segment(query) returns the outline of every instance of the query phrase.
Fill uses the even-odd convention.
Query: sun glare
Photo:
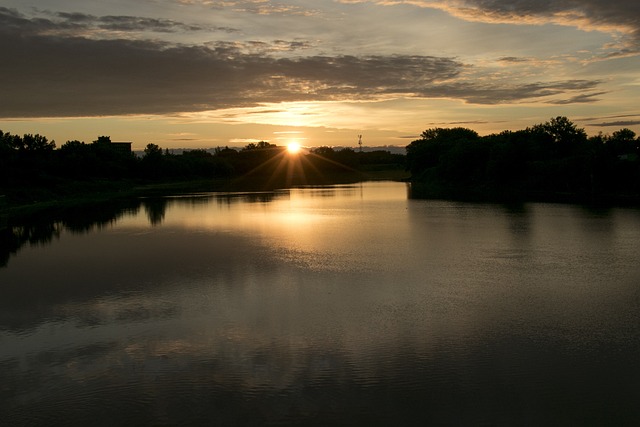
[[[296,142],[292,142],[287,145],[287,150],[289,154],[296,154],[300,152],[301,148],[300,144]]]

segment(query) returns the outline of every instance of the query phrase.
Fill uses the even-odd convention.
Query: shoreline
[[[0,217],[12,217],[34,213],[44,210],[106,202],[112,200],[143,197],[158,197],[203,192],[268,191],[305,185],[327,185],[358,182],[387,180],[396,181],[407,181],[409,176],[408,172],[400,169],[385,169],[377,171],[353,171],[342,173],[336,173],[326,177],[310,179],[300,176],[289,177],[289,179],[259,175],[245,176],[230,178],[199,179],[150,182],[130,180],[106,181],[69,182],[52,189],[33,188],[25,187],[13,189],[12,194],[27,194],[31,191],[39,192],[43,197],[32,199],[18,196],[13,199],[6,194],[0,194]]]
[[[330,185],[383,180],[409,182],[411,186],[410,198],[426,200],[435,199],[477,203],[557,203],[607,207],[640,207],[640,195],[632,194],[584,194],[580,193],[519,191],[515,189],[442,187],[411,178],[408,172],[398,169],[387,169],[376,171],[355,171],[340,173],[321,179],[306,180],[299,176],[286,180],[263,176],[249,176],[221,179],[201,179],[155,182],[127,181],[114,181],[71,182],[69,187],[59,191],[45,192],[47,197],[37,200],[12,201],[6,194],[0,194],[0,216],[4,221],[8,218],[34,214],[40,211],[94,204],[131,198],[158,197],[208,192],[267,191],[311,185]],[[13,192],[29,192],[31,188],[19,188]]]

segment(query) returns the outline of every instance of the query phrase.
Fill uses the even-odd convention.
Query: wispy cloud
[[[498,59],[499,62],[510,63],[517,63],[515,64],[530,62],[531,60],[530,58],[518,57],[502,57]]]
[[[281,53],[286,52],[290,53],[300,51],[311,49],[314,47],[312,43],[308,41],[296,40],[292,41],[280,40],[266,41],[251,40],[247,41],[237,41],[231,42],[217,41],[204,43],[204,46],[213,49],[223,49],[231,51],[235,51],[243,54],[264,55]]]
[[[209,31],[220,28],[205,27],[198,25],[184,23],[166,19],[149,18],[130,16],[103,16],[99,17],[90,15],[75,13],[64,13],[60,12],[55,15],[62,20],[59,25],[71,27],[99,28],[103,30],[123,32],[140,32],[144,31],[157,32],[198,31]],[[224,28],[225,31],[238,31],[236,30]]]
[[[563,105],[579,103],[591,103],[599,101],[599,98],[596,97],[602,95],[609,93],[605,91],[591,93],[585,94],[581,94],[571,97],[567,99],[553,100],[549,101],[549,103],[557,105]]]
[[[592,122],[590,123],[585,123],[585,126],[596,127],[627,127],[640,125],[640,114],[634,113],[636,114],[626,114],[608,115],[597,117],[584,117],[575,119],[576,122]]]
[[[210,7],[214,9],[229,9],[238,12],[243,12],[261,15],[280,15],[309,16],[315,15],[319,12],[315,10],[283,2],[277,2],[266,0],[236,0],[232,1],[218,0],[177,0],[178,3],[185,5],[198,5]]]
[[[618,115],[613,115],[597,117],[576,118],[575,121],[592,121],[596,120],[615,119],[624,119],[631,118],[631,117],[640,119],[640,114],[620,114]]]
[[[420,7],[439,9],[464,20],[487,23],[541,25],[550,23],[575,27],[587,31],[598,31],[623,35],[615,47],[615,51],[605,54],[610,57],[634,55],[640,54],[640,3],[636,0],[483,0],[337,0],[343,3],[372,3],[391,6],[402,4],[408,4]]]
[[[623,121],[602,122],[598,123],[590,123],[586,125],[588,126],[601,127],[619,127],[617,128],[623,127],[640,125],[640,120],[627,120]]]
[[[453,83],[432,88],[421,95],[425,97],[436,97],[461,99],[469,103],[492,105],[528,101],[578,92],[594,89],[602,83],[597,80],[570,80],[528,83],[512,83],[492,80],[484,81],[475,81],[453,82]],[[556,102],[551,98],[545,102]]]
[[[5,32],[16,32],[29,35],[96,38],[100,39],[109,38],[122,38],[128,33],[168,33],[191,32],[213,32],[236,33],[240,31],[234,28],[218,26],[205,26],[197,24],[191,24],[169,19],[154,18],[120,15],[97,16],[81,13],[37,11],[35,16],[28,17],[15,10],[0,7],[0,24]]]

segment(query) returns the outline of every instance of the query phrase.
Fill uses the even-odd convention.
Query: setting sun
[[[300,152],[301,148],[300,144],[296,142],[292,142],[287,145],[287,150],[289,154],[296,154]]]

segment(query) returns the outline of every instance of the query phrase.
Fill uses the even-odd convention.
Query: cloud
[[[216,42],[205,45],[177,45],[159,41],[127,39],[97,39],[60,34],[59,29],[99,22],[122,28],[154,28],[180,26],[172,21],[114,18],[107,19],[78,14],[67,14],[61,24],[35,17],[30,19],[12,10],[0,8],[0,50],[9,61],[0,69],[0,81],[3,87],[0,118],[86,116],[141,114],[164,114],[256,106],[267,103],[307,101],[379,100],[397,97],[448,98],[479,104],[495,104],[537,100],[547,97],[564,97],[577,102],[590,102],[596,99],[574,94],[593,90],[602,83],[596,80],[574,80],[528,83],[510,83],[492,78],[483,78],[481,74],[454,58],[413,55],[363,56],[308,56],[285,58],[270,57],[269,52],[281,50],[288,43],[281,40],[248,48],[246,44]],[[288,49],[304,48],[295,44]]]
[[[206,26],[185,23],[173,20],[120,15],[96,16],[88,14],[76,13],[40,11],[37,17],[30,18],[12,9],[0,7],[0,23],[5,31],[17,32],[21,34],[49,36],[101,38],[115,38],[122,37],[124,33],[145,33],[149,32],[164,33],[207,32],[215,32],[236,33],[240,30],[228,27]]]
[[[605,116],[595,117],[589,117],[579,118],[574,121],[581,122],[591,122],[598,121],[594,123],[586,123],[585,126],[598,127],[627,127],[640,125],[640,114],[620,114],[616,115]]]
[[[625,119],[633,117],[634,118],[640,117],[640,114],[618,114],[620,115],[615,115],[600,117],[593,117],[579,118],[574,120],[577,121],[592,121],[596,120],[615,119]]]
[[[452,125],[462,125],[481,124],[485,124],[489,123],[488,121],[484,120],[473,120],[471,121],[460,121],[450,122],[447,124]]]
[[[242,12],[263,15],[279,15],[302,16],[312,16],[317,14],[317,11],[290,4],[271,1],[259,0],[238,0],[234,1],[226,0],[177,0],[179,4],[188,5],[200,5],[210,7],[214,9],[230,9],[236,12]]]
[[[492,105],[507,103],[513,103],[521,101],[528,101],[542,98],[562,95],[573,92],[593,89],[602,83],[597,80],[569,80],[546,82],[525,83],[485,82],[481,81],[473,82],[466,81],[432,88],[421,94],[425,97],[437,97],[462,99],[469,103]],[[552,99],[546,102],[554,102]]]
[[[624,127],[640,125],[640,120],[628,120],[624,121],[617,121],[609,122],[593,123],[587,124],[587,126],[606,127]]]
[[[580,94],[572,97],[568,99],[556,100],[552,100],[548,102],[556,105],[564,105],[578,103],[589,103],[596,102],[599,100],[596,96],[603,95],[609,92],[601,91],[603,92],[598,92],[586,94]]]
[[[617,47],[617,51],[606,56],[626,56],[640,54],[640,3],[636,0],[479,0],[338,0],[344,3],[361,3],[368,2],[384,5],[410,4],[420,7],[439,9],[464,20],[487,23],[527,24],[540,25],[551,23],[579,28],[588,31],[599,31],[607,33],[620,34],[625,36]]]
[[[502,57],[498,59],[499,62],[512,63],[525,63],[530,61],[530,59],[529,58],[517,57]]]
[[[311,42],[298,40],[293,41],[279,40],[274,40],[269,42],[265,41],[250,40],[248,41],[222,42],[220,41],[210,42],[203,44],[206,46],[213,49],[223,48],[229,50],[233,50],[245,54],[257,54],[261,55],[300,51],[310,49],[314,47]]]
[[[57,16],[65,20],[63,22],[90,27],[96,27],[104,30],[113,31],[120,31],[124,32],[135,31],[167,32],[188,31],[203,31],[206,29],[201,26],[195,25],[189,25],[172,20],[129,16],[105,16],[99,17],[74,13],[58,13]]]

